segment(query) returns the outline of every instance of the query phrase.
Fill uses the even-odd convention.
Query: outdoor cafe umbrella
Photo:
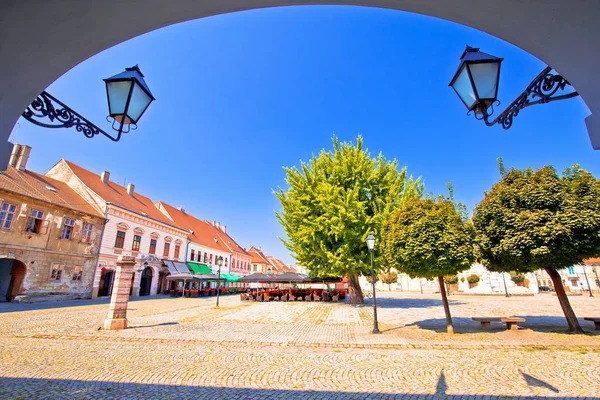
[[[272,282],[272,275],[262,274],[264,273],[262,273],[257,272],[250,275],[244,276],[241,277],[238,282],[252,283],[261,282]]]
[[[186,282],[191,281],[201,281],[201,279],[196,275],[191,274],[187,273],[182,273],[178,274],[175,274],[167,276],[166,279],[169,281],[181,281],[183,282],[182,293],[182,298],[184,297],[185,289]]]
[[[301,283],[308,282],[309,278],[305,275],[297,273],[289,272],[285,272],[287,273],[272,275],[270,278],[269,282],[278,283]]]

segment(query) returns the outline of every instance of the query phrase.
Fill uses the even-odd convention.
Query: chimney
[[[135,185],[131,183],[129,183],[127,187],[127,191],[128,195],[133,196],[134,194]]]
[[[220,229],[220,223],[221,222],[217,221],[215,226],[216,226],[217,229]]]
[[[21,171],[25,171],[28,159],[31,151],[31,147],[26,145],[21,145],[21,149],[16,166],[16,168],[20,170]]]
[[[9,162],[9,165],[13,167],[16,167],[18,159],[19,159],[19,153],[20,155],[22,145],[18,144],[14,144],[13,147]]]
[[[225,234],[226,232],[226,225],[222,225],[221,228],[221,229]]]
[[[185,209],[183,206],[181,207],[176,208],[183,213],[185,213]]]
[[[212,224],[213,227],[216,226],[216,221],[214,220],[213,219]]]
[[[101,179],[104,184],[108,184],[110,175],[110,172],[106,171],[103,171],[101,175]]]

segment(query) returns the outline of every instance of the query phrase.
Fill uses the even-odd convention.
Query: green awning
[[[227,282],[238,282],[241,277],[241,276],[224,273],[221,273],[221,277],[225,278]]]
[[[204,275],[213,273],[210,267],[205,264],[191,262],[187,262],[187,265],[190,267],[194,274],[200,274]]]

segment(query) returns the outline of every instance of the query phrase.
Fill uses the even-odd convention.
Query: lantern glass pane
[[[470,111],[477,100],[475,93],[468,75],[468,70],[464,64],[452,86]]]
[[[134,86],[128,110],[127,115],[134,123],[138,123],[137,122],[152,100],[142,88],[134,80]]]
[[[106,82],[108,95],[109,110],[109,114],[114,117],[116,115],[123,115],[132,82],[130,81],[116,81],[112,82]]]
[[[489,63],[484,63],[470,64],[469,67],[477,92],[478,96],[480,100],[487,99],[495,100],[497,95],[497,87],[499,68],[500,62],[491,62]]]

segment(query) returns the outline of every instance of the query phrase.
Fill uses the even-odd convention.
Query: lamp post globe
[[[493,103],[497,101],[498,87],[501,63],[503,59],[481,52],[479,48],[475,48],[467,46],[460,59],[460,64],[456,72],[449,85],[453,88],[461,100],[467,108],[469,112],[472,111],[477,115],[488,114],[488,110]]]
[[[145,81],[144,77],[137,64],[118,74],[108,78],[104,79],[106,86],[109,114],[108,118],[113,120],[113,129],[118,130],[120,135],[121,131],[127,133],[132,125],[135,129],[139,120],[150,104],[155,99]],[[127,127],[124,131],[125,125]]]
[[[367,237],[366,241],[368,249],[370,253],[370,259],[372,284],[373,304],[374,323],[374,327],[372,333],[377,334],[381,333],[378,328],[377,309],[376,293],[375,282],[375,277],[373,261],[373,254],[376,238],[371,232]]]
[[[371,232],[367,237],[366,241],[369,251],[373,251],[374,250],[375,240],[376,240],[374,235]]]

